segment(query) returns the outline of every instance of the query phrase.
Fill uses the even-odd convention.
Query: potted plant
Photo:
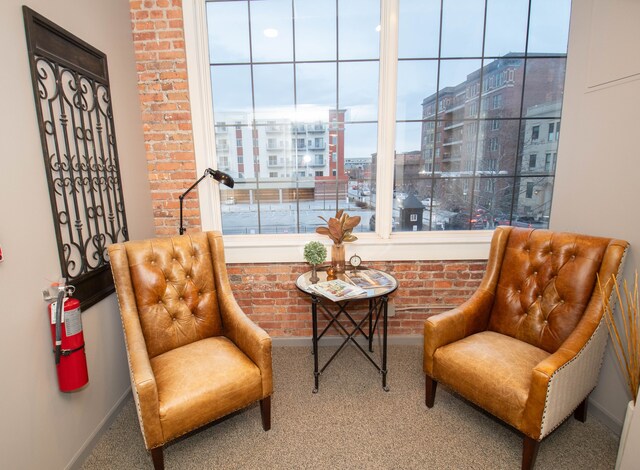
[[[304,247],[304,258],[312,267],[312,275],[310,281],[315,284],[319,279],[317,275],[317,266],[323,263],[326,259],[327,251],[324,245],[317,241],[313,241],[308,243]]]
[[[361,222],[361,216],[350,216],[342,209],[337,211],[335,217],[328,218],[328,220],[321,216],[319,217],[328,225],[315,228],[317,233],[328,236],[334,243],[331,250],[331,263],[336,273],[343,273],[345,270],[345,252],[343,243],[357,240],[357,238],[352,232],[355,227]]]
[[[638,287],[638,273],[636,272],[632,290],[630,290],[625,279],[621,292],[614,275],[608,282],[613,282],[616,296],[610,299],[603,295],[603,302],[606,321],[615,354],[625,379],[631,399],[628,404],[615,468],[627,468],[637,458],[639,453],[635,444],[640,441],[640,413],[636,409],[638,395],[640,384],[640,301]],[[613,315],[616,300],[620,314],[618,319]],[[635,453],[635,457],[630,455]]]

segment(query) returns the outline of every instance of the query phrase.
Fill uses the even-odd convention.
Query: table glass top
[[[363,267],[359,267],[355,272],[353,268],[347,270],[345,273],[337,275],[337,279],[340,279],[348,283],[357,285],[365,289],[366,295],[362,295],[347,300],[368,299],[377,297],[391,293],[397,289],[398,283],[394,276],[379,270]],[[297,288],[306,293],[312,295],[318,294],[310,288],[311,282],[312,271],[308,271],[300,275],[296,281]],[[327,274],[326,270],[321,268],[317,272],[318,282],[322,282],[327,280]],[[372,287],[372,285],[377,285],[380,287]]]

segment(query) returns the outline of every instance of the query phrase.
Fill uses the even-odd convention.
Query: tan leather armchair
[[[234,299],[228,280],[221,233],[215,232],[188,234],[171,238],[134,241],[112,245],[108,248],[124,330],[133,392],[145,445],[151,452],[155,469],[163,468],[163,446],[171,440],[260,400],[263,429],[270,430],[270,398],[272,390],[271,338],[244,314]]]
[[[584,422],[588,396],[596,384],[607,339],[607,329],[603,319],[602,297],[597,284],[597,275],[604,280],[619,272],[628,243],[624,241],[566,233],[499,226],[494,233],[486,272],[480,286],[469,300],[454,310],[428,318],[424,328],[424,371],[426,375],[425,400],[427,407],[433,407],[437,382],[441,382],[457,393],[512,426],[524,435],[522,469],[533,468],[540,441],[575,411],[576,418]],[[605,293],[609,297],[612,287],[608,284]]]

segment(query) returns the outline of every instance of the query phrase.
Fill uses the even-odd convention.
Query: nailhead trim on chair
[[[607,333],[603,325],[603,318],[591,337],[576,356],[555,371],[549,380],[548,384],[539,440],[549,434],[570,416],[578,406],[591,392],[595,387],[602,364],[604,349],[606,345]],[[577,395],[568,394],[566,389],[562,388],[562,379],[570,374],[575,370],[583,370],[579,366],[585,362],[599,356],[599,363],[597,367],[587,368],[594,373],[590,376],[579,377],[587,380],[582,381],[585,386],[578,393],[577,402],[569,404],[569,400]],[[576,384],[581,385],[575,377],[569,382],[574,389]],[[560,415],[556,414],[559,409],[570,410]],[[551,402],[555,403],[551,412]],[[564,393],[564,396],[556,396],[560,393]]]
[[[140,408],[139,401],[139,397],[137,389],[135,385],[133,374],[133,370],[131,362],[129,349],[128,344],[126,340],[126,330],[124,327],[124,321],[120,315],[123,332],[125,336],[125,347],[127,356],[127,360],[130,374],[129,373],[130,378],[131,386],[133,392],[135,405],[137,410],[137,416],[141,429],[144,442],[146,448],[149,449],[144,429],[144,425],[141,416],[142,413]],[[120,305],[120,301],[117,287],[114,282],[116,297],[119,306]]]

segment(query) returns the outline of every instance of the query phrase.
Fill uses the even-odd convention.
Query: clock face
[[[357,255],[353,255],[350,259],[349,261],[352,266],[357,267],[361,264],[361,258]]]

